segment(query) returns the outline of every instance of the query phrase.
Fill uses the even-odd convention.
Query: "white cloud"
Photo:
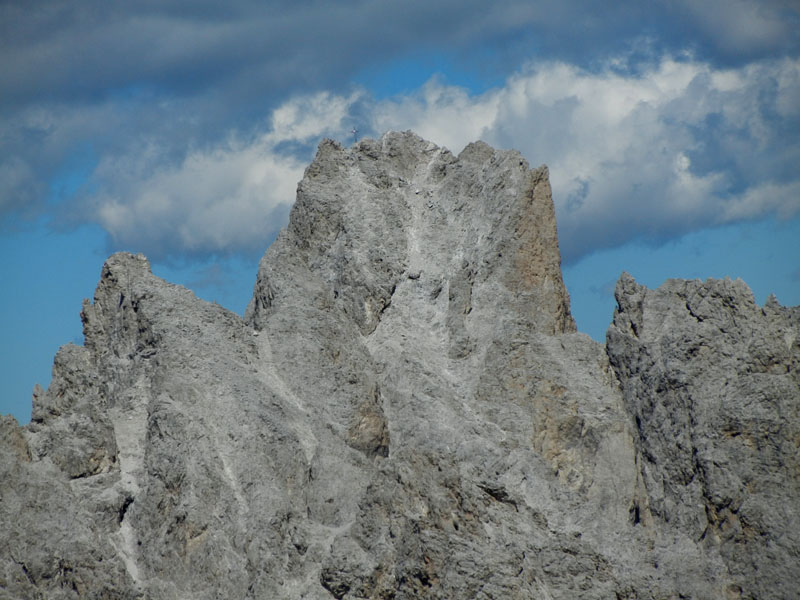
[[[275,226],[276,211],[291,204],[296,183],[302,175],[303,165],[293,158],[277,156],[261,143],[248,146],[190,154],[179,166],[158,172],[138,182],[126,181],[98,198],[97,219],[118,244],[144,245],[158,252],[224,252],[250,247],[256,240],[266,238]],[[98,169],[103,175],[120,174],[125,166],[103,162]]]
[[[662,240],[706,226],[777,213],[785,217],[798,213],[797,175],[777,165],[797,154],[798,139],[785,132],[781,117],[793,117],[800,102],[798,79],[800,60],[758,62],[739,69],[717,69],[698,61],[665,59],[651,69],[635,76],[611,70],[594,73],[561,63],[532,65],[508,80],[503,87],[472,98],[463,90],[431,81],[416,95],[380,103],[372,113],[376,130],[413,128],[420,134],[457,152],[472,139],[481,138],[495,146],[518,149],[533,163],[549,164],[565,257],[571,261],[595,249],[617,245],[634,238]]]
[[[495,123],[500,105],[501,93],[494,90],[473,98],[464,88],[442,85],[435,77],[421,88],[417,94],[394,99],[389,99],[374,105],[367,116],[374,131],[383,132],[389,130],[411,130],[439,145],[454,149],[462,148],[471,141],[484,138],[489,128]]]
[[[480,138],[500,148],[518,148],[533,164],[548,163],[558,215],[562,253],[569,262],[595,250],[638,238],[660,241],[708,226],[773,214],[789,217],[799,212],[798,190],[800,183],[791,158],[799,153],[797,140],[787,136],[785,119],[797,119],[799,60],[757,62],[738,69],[717,69],[698,61],[665,59],[647,71],[632,76],[615,69],[592,73],[563,63],[532,64],[496,88],[476,96],[434,78],[413,94],[377,101],[360,91],[345,96],[324,92],[292,98],[272,112],[267,129],[247,142],[233,137],[217,147],[194,150],[177,163],[168,163],[155,146],[101,162],[92,180],[102,192],[95,198],[96,218],[119,244],[135,244],[152,254],[221,253],[260,249],[284,221],[300,178],[318,140],[328,136],[348,141],[350,128],[358,121],[374,132],[409,129],[457,153],[469,142]]]
[[[308,162],[308,156],[299,157],[285,149],[285,144],[307,144],[325,136],[341,135],[348,125],[348,108],[359,99],[360,92],[344,97],[324,92],[292,99],[273,111],[269,129],[247,143],[233,137],[218,147],[191,151],[177,164],[170,164],[156,145],[152,144],[140,149],[134,156],[106,157],[96,168],[91,181],[103,191],[92,199],[94,219],[107,230],[117,246],[135,246],[155,255],[194,253],[226,253],[263,248],[269,239],[283,223],[294,200],[296,187]]]
[[[273,111],[271,121],[272,129],[266,137],[268,143],[275,144],[287,141],[296,141],[307,142],[322,135],[334,135],[340,133],[346,126],[345,119],[349,117],[350,107],[362,97],[362,92],[355,92],[347,96],[335,95],[328,92],[321,92],[315,94],[297,97],[283,104]]]
[[[800,213],[800,181],[795,181],[783,184],[767,183],[749,188],[745,192],[730,199],[725,204],[724,209],[719,219],[722,223],[757,218],[769,213],[776,213],[779,218],[788,219]]]

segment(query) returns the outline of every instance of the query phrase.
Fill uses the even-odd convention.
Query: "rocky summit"
[[[800,307],[782,307],[772,298],[759,307],[743,281],[670,281],[651,291],[623,273],[616,287],[617,304],[605,346],[576,331],[561,273],[554,211],[546,166],[532,169],[519,153],[471,143],[457,156],[410,133],[390,133],[346,148],[326,139],[300,182],[289,223],[260,262],[252,300],[243,318],[152,275],[146,257],[117,253],[104,264],[94,299],[82,307],[85,344],[63,346],[56,355],[50,389],[35,388],[32,423],[20,428],[11,416],[0,419],[0,598],[243,599],[674,599],[799,598],[800,583]]]

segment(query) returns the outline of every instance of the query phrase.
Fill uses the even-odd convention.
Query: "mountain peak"
[[[547,168],[531,169],[521,154],[473,142],[457,156],[409,132],[392,132],[345,147],[325,139],[300,183],[288,226],[265,253],[244,319],[154,275],[144,257],[117,253],[104,264],[94,298],[83,305],[85,346],[67,344],[56,354],[50,387],[35,389],[33,422],[20,428],[12,418],[0,418],[0,592],[2,598],[337,598],[520,598],[792,597],[796,594],[800,484],[797,443],[800,438],[800,308],[783,308],[773,299],[759,308],[744,282],[671,280],[651,291],[624,272],[615,291],[618,305],[604,346],[575,331],[563,280]]]
[[[430,287],[428,297],[437,287],[450,296],[451,322],[462,332],[450,331],[454,337],[469,335],[470,323],[492,319],[498,304],[503,306],[519,326],[553,334],[576,330],[561,272],[554,210],[546,166],[532,170],[517,151],[496,151],[482,141],[468,145],[458,157],[410,132],[389,132],[378,140],[366,139],[346,149],[331,141],[324,141],[300,184],[286,234],[280,236],[263,261],[248,317],[258,323],[263,308],[272,303],[279,284],[272,265],[272,256],[290,252],[289,248],[300,248],[303,262],[332,302],[346,312],[364,334],[372,332],[400,286]]]

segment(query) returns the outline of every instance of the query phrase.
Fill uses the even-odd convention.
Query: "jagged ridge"
[[[743,282],[674,280],[651,292],[624,274],[617,287],[617,307],[605,347],[575,332],[560,271],[556,227],[546,168],[531,169],[521,155],[471,143],[458,157],[410,133],[390,133],[347,149],[325,140],[303,178],[289,224],[261,261],[252,301],[244,319],[153,276],[144,257],[121,254],[107,260],[93,302],[83,305],[85,346],[66,345],[56,356],[50,389],[35,391],[33,423],[20,429],[11,417],[0,420],[0,597],[97,598],[533,598],[792,597],[798,574],[798,484],[800,309],[756,305]]]

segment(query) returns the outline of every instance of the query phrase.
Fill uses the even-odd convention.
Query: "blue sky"
[[[0,226],[3,286],[0,290],[0,411],[28,422],[33,384],[48,384],[53,356],[62,343],[81,343],[81,299],[92,296],[105,256],[120,249],[148,255],[155,272],[241,314],[249,299],[260,256],[287,219],[297,182],[322,137],[349,143],[354,125],[365,136],[408,128],[456,152],[473,139],[520,150],[532,165],[548,164],[554,191],[565,275],[579,329],[601,341],[613,314],[613,284],[624,269],[652,288],[669,278],[742,277],[761,304],[772,291],[784,305],[800,305],[800,10],[789,0],[626,1],[602,5],[586,0],[477,2],[356,0],[333,3],[268,1],[115,3],[88,1],[4,2],[0,8]]]

